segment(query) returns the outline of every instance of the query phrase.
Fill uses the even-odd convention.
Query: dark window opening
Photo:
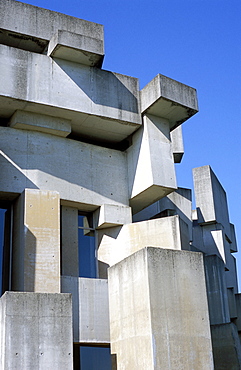
[[[74,345],[74,370],[112,370],[111,360],[110,347],[102,346],[92,346]]]
[[[11,272],[12,258],[11,253],[12,255],[11,243],[12,245],[11,236],[11,207],[7,204],[2,202],[0,205],[0,296],[6,291],[11,290]]]
[[[80,214],[78,217],[78,237],[79,259],[79,276],[89,278],[97,278],[97,266],[96,253],[95,236],[95,232],[92,226],[92,221],[91,217],[82,215]]]

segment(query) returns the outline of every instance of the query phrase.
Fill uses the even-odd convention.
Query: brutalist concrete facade
[[[102,69],[104,54],[103,26],[12,0],[1,0],[0,8],[0,209],[4,217],[4,247],[2,252],[0,315],[0,339],[1,369],[124,369],[128,370],[175,369],[241,369],[241,350],[239,336],[241,329],[241,309],[234,254],[237,250],[234,226],[230,223],[225,192],[209,165],[194,169],[196,211],[192,211],[192,195],[190,189],[178,188],[175,173],[175,163],[180,163],[184,152],[181,125],[198,111],[196,90],[160,74],[140,91],[138,79]],[[110,347],[111,358],[104,357],[96,354]]]

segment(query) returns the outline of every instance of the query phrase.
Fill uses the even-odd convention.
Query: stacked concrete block
[[[196,216],[192,218],[190,189],[177,188],[175,163],[180,163],[184,152],[181,124],[198,112],[196,89],[159,74],[139,92],[139,79],[101,69],[104,56],[104,26],[12,0],[1,0],[0,5],[0,206],[7,204],[8,211],[7,224],[9,235],[5,238],[3,292],[8,290],[0,301],[2,319],[0,331],[2,368],[72,369],[72,344],[75,343],[75,369],[79,366],[81,351],[78,346],[111,346],[117,368],[134,369],[184,368],[201,369],[213,369],[209,322],[210,315],[216,354],[218,346],[215,341],[216,325],[223,325],[223,332],[241,331],[239,300],[235,263],[232,253],[237,251],[234,227],[230,224],[225,193],[209,166],[193,170],[197,207]],[[81,266],[88,262],[82,250],[81,236],[95,235],[92,262],[97,270],[93,278],[80,276]],[[232,354],[238,345],[236,339],[227,343],[226,349],[232,346]],[[201,254],[196,251],[201,251],[205,257],[205,270]],[[16,327],[16,340],[10,338]],[[233,364],[240,362],[237,355]]]

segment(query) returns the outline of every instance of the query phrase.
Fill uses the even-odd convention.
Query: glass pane
[[[3,253],[4,237],[4,233],[5,219],[5,215],[6,209],[4,209],[0,208],[0,295],[2,295],[2,276],[3,270],[2,272],[3,262]]]
[[[81,346],[80,349],[80,369],[83,370],[111,370],[111,359],[110,348],[102,347],[95,347]]]
[[[79,258],[79,276],[81,277],[96,278],[96,260],[95,243],[95,239],[93,235],[93,232],[86,229],[78,229],[78,236]],[[83,226],[83,222],[85,218],[84,216],[79,215],[79,226]]]

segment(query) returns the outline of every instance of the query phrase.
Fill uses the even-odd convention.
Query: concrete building
[[[239,336],[241,331],[241,297],[238,290],[234,253],[237,249],[234,226],[230,223],[225,192],[209,165],[194,169],[196,210],[192,211],[192,190],[177,187],[174,164],[180,162],[184,153],[181,124],[198,112],[196,89],[159,74],[140,91],[138,79],[101,69],[104,56],[103,26],[12,0],[0,0],[0,233],[1,237],[0,362],[2,370],[24,369],[93,370],[123,369],[128,370],[190,369],[196,370],[241,368],[241,349]]]

